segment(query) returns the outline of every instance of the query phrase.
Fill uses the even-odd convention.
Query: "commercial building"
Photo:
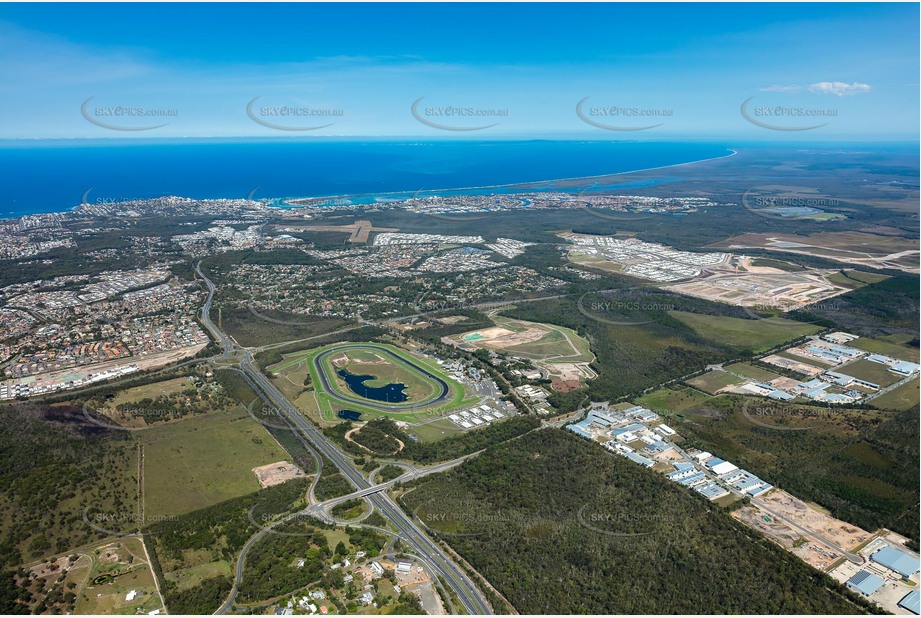
[[[919,571],[919,559],[891,546],[886,546],[873,553],[870,557],[871,561],[881,565],[894,572],[899,574],[902,578],[906,580]]]
[[[706,461],[704,465],[714,473],[714,474],[721,475],[734,471],[738,469],[735,465],[725,461],[717,457],[713,457]]]
[[[865,596],[870,596],[880,588],[884,584],[884,580],[880,577],[865,570],[861,570],[852,576],[846,583],[849,588]]]
[[[634,462],[644,466],[644,467],[651,468],[655,463],[651,460],[633,452],[629,452],[624,454],[624,456]]]
[[[912,590],[898,602],[898,606],[899,606],[917,615],[921,612],[921,607],[919,607],[919,601],[921,601],[921,594],[916,590]]]
[[[899,361],[889,367],[889,370],[904,376],[909,376],[919,371],[919,365],[905,361]]]
[[[693,488],[710,500],[715,500],[721,497],[728,495],[729,491],[720,485],[712,481]]]

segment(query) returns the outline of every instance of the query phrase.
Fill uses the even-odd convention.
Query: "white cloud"
[[[852,95],[867,92],[871,89],[870,85],[858,82],[850,83],[836,81],[834,82],[826,82],[813,83],[809,86],[809,90],[814,93],[825,94],[832,94],[839,96]]]

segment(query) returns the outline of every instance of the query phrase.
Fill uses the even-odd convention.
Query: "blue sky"
[[[117,138],[254,136],[593,137],[600,139],[917,139],[919,128],[919,6],[915,4],[456,4],[216,5],[0,4],[0,81],[5,87],[0,118],[0,138]],[[150,116],[123,114],[124,107],[157,110]],[[748,121],[739,110],[747,99]]]

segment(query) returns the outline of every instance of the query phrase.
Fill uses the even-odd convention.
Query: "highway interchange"
[[[235,354],[240,355],[239,368],[264,402],[278,410],[311,445],[331,462],[352,484],[360,492],[376,489],[354,465],[352,461],[298,410],[253,363],[251,350],[241,348],[211,321],[210,308],[216,288],[202,271],[199,263],[196,267],[196,272],[208,288],[208,296],[201,313],[202,323],[223,349],[222,357],[226,359]],[[393,500],[381,487],[364,496],[370,504],[397,528],[400,538],[416,554],[422,557],[434,574],[442,578],[454,591],[467,613],[481,615],[494,613],[481,592],[466,573],[434,542],[424,532]],[[216,613],[227,613],[233,608],[236,586],[234,592]],[[251,547],[266,530],[262,529],[257,535],[250,539],[245,549]],[[241,580],[244,560],[240,559],[237,565],[237,581]]]

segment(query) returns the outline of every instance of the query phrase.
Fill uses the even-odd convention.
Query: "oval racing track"
[[[316,355],[313,360],[314,369],[319,378],[325,395],[344,404],[358,405],[384,412],[403,412],[416,410],[421,407],[439,404],[448,401],[450,393],[450,388],[446,381],[424,368],[386,348],[372,344],[344,344],[335,346]],[[441,391],[438,395],[421,402],[417,402],[409,404],[381,404],[357,395],[353,398],[341,392],[334,387],[335,381],[328,376],[323,362],[329,355],[343,350],[354,349],[369,349],[383,353],[396,362],[403,365],[433,381]]]

